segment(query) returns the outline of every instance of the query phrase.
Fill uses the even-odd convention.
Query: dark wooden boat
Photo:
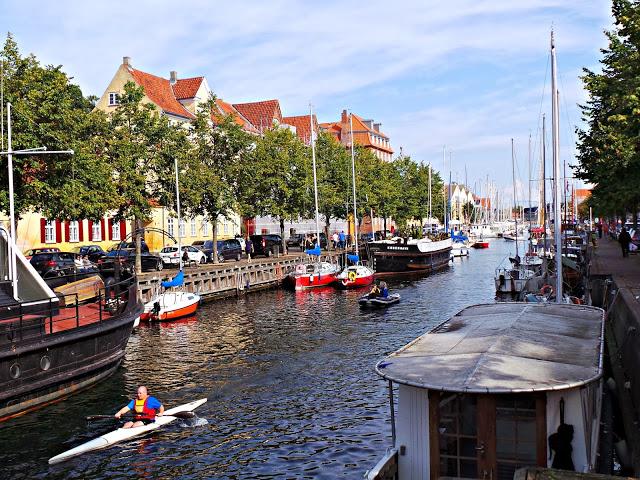
[[[431,242],[427,239],[403,241],[392,241],[388,240],[369,242],[367,246],[369,261],[377,276],[388,274],[409,273],[423,272],[428,273],[439,270],[448,266],[452,247],[451,238]]]

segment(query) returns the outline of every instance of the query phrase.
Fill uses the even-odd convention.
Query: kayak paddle
[[[182,419],[188,419],[193,418],[197,415],[193,412],[189,411],[184,411],[180,412],[176,412],[170,415],[165,416],[170,416]],[[85,417],[87,421],[99,420],[104,419],[108,419],[117,420],[114,415],[92,415]]]

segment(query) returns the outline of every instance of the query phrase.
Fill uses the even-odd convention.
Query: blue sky
[[[382,130],[390,136],[393,148],[442,170],[442,145],[451,150],[453,178],[464,181],[465,165],[471,186],[487,176],[505,189],[511,183],[510,138],[515,138],[521,178],[526,183],[528,134],[539,144],[540,111],[550,113],[549,30],[555,28],[561,91],[561,136],[563,157],[573,163],[574,126],[581,120],[577,104],[586,98],[579,77],[582,67],[598,69],[599,49],[606,45],[603,30],[611,28],[610,2],[602,0],[436,0],[355,2],[326,0],[322,2],[268,1],[221,2],[201,1],[82,1],[40,2],[29,0],[0,0],[0,28],[13,33],[23,53],[34,53],[44,64],[61,64],[87,94],[101,95],[124,56],[130,56],[135,68],[166,77],[175,69],[181,78],[204,75],[217,95],[231,103],[279,98],[284,115],[305,114],[311,101],[321,121],[337,120],[343,108],[382,123]]]

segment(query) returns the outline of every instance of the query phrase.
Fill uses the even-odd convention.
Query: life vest
[[[147,397],[144,401],[137,399],[134,400],[134,412],[136,421],[143,420],[154,420],[156,416],[156,410],[148,407],[148,401],[150,397]]]

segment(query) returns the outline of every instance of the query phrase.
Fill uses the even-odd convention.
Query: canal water
[[[493,272],[514,248],[514,244],[495,238],[487,250],[473,250],[469,258],[455,259],[447,270],[427,277],[387,281],[391,291],[401,293],[402,302],[385,310],[360,310],[356,299],[364,292],[327,290],[296,293],[282,290],[267,291],[204,305],[195,319],[138,328],[129,341],[125,363],[113,376],[88,391],[0,426],[0,478],[63,478],[68,479],[141,477],[158,478],[201,478],[232,479],[307,478],[312,479],[361,478],[366,470],[373,467],[391,443],[391,434],[387,384],[373,372],[376,362],[469,304],[494,302]],[[47,459],[116,427],[112,420],[87,423],[83,417],[94,414],[112,414],[128,402],[138,384],[143,384],[168,407],[205,397],[209,401],[196,411],[202,419],[194,426],[182,420],[141,439],[85,455],[58,465],[48,466]]]

